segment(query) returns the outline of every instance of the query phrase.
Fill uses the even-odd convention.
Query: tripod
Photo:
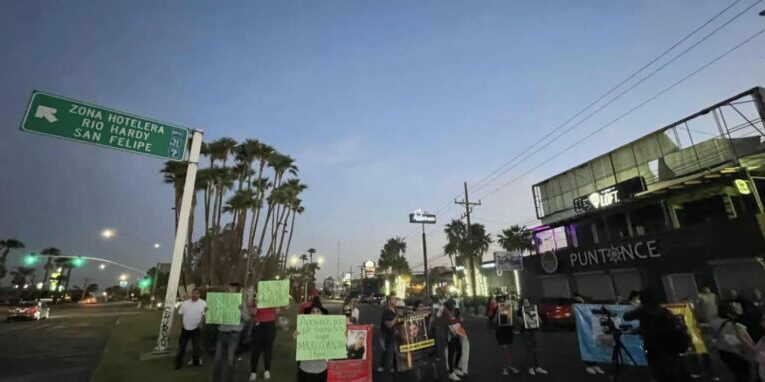
[[[611,381],[617,381],[619,376],[621,367],[624,363],[623,355],[626,354],[626,355],[632,363],[632,365],[636,365],[635,360],[624,345],[622,341],[623,330],[617,328],[613,322],[612,318],[608,315],[608,325],[613,333],[614,345],[612,352],[611,362],[613,367],[613,373],[611,376]]]

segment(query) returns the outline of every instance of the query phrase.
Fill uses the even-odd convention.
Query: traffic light
[[[39,260],[39,258],[36,254],[32,253],[33,254],[28,254],[23,257],[23,262],[24,266],[31,267],[36,265]]]
[[[152,283],[152,281],[150,277],[145,277],[139,281],[139,286],[141,289],[145,289],[150,287]]]
[[[72,258],[71,261],[72,266],[78,268],[84,265],[85,264],[85,260],[84,259],[80,257],[75,257],[77,258]]]

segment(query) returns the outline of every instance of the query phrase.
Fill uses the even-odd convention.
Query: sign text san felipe
[[[28,107],[21,128],[23,130],[142,154],[173,160],[185,160],[188,140],[191,134],[188,129],[149,119],[41,92],[34,91]]]

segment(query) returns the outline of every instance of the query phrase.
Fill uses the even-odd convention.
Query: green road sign
[[[41,92],[34,91],[21,126],[22,130],[123,150],[166,159],[181,161],[186,159],[187,151],[187,144],[192,132],[188,129],[114,110]]]

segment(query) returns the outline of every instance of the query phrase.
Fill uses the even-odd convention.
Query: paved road
[[[583,364],[580,360],[575,332],[562,330],[539,333],[540,364],[550,372],[545,376],[531,376],[527,374],[526,359],[522,342],[517,337],[513,347],[514,364],[522,373],[517,375],[505,376],[500,375],[502,364],[500,349],[496,342],[493,332],[487,329],[485,321],[481,318],[467,317],[466,328],[471,344],[469,368],[470,375],[462,380],[471,381],[566,381],[599,382],[612,380],[609,375],[593,376],[586,373]],[[624,382],[646,382],[651,380],[648,367],[624,367],[618,380]],[[361,309],[361,321],[379,326],[382,308],[378,306],[363,305]],[[387,373],[383,374],[375,374],[374,382],[404,382],[417,381],[413,374],[401,373],[397,375]],[[381,349],[376,345],[375,352],[376,357],[374,367],[379,366]],[[378,344],[379,332],[376,327],[375,334],[375,345]],[[722,375],[724,381],[731,380]],[[603,366],[604,370],[609,371],[607,367]]]
[[[120,315],[129,314],[135,311],[134,305],[116,304],[98,304],[96,305],[61,305],[52,307],[50,318],[38,321],[19,321],[5,322],[6,307],[3,307],[0,319],[0,381],[27,382],[56,380],[56,382],[81,381],[88,381],[100,358],[112,327]]]

